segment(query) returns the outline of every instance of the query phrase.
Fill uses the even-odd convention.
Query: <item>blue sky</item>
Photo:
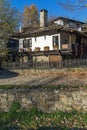
[[[48,11],[48,16],[57,16],[55,17],[59,16],[66,17],[82,21],[86,21],[85,20],[87,17],[86,13],[87,15],[87,8],[83,10],[79,10],[75,12],[71,12],[68,10],[63,9],[63,7],[62,7],[58,4],[58,0],[12,0],[12,5],[18,9],[22,12],[23,12],[24,8],[26,5],[30,6],[31,4],[35,4],[40,12],[41,9],[47,9]]]

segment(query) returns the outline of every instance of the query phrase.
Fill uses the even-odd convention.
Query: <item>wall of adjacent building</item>
[[[66,22],[63,20],[60,19],[53,22],[59,25],[62,25],[66,27],[73,28],[79,31],[81,31],[82,24],[80,23],[74,22],[70,22],[69,20]]]

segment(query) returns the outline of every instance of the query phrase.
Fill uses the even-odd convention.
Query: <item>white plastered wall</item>
[[[61,49],[60,42],[60,34],[55,34],[53,35],[48,35],[36,37],[26,38],[27,39],[32,39],[32,47],[31,48],[33,52],[37,46],[38,47],[39,47],[41,51],[44,51],[44,47],[49,46],[49,50],[53,50],[53,44],[52,37],[54,36],[58,36],[59,38],[58,37],[59,43],[58,41],[59,45],[58,44],[59,48],[59,51]],[[24,39],[23,38],[19,40],[19,51],[21,47],[22,49],[23,47],[23,41]]]

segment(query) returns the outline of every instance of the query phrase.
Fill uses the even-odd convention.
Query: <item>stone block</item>
[[[66,107],[65,110],[69,112],[73,110],[72,107]]]
[[[63,104],[60,102],[55,102],[55,106],[56,110],[58,110],[62,111],[63,109]]]
[[[9,95],[8,93],[8,101],[15,101],[15,95]]]

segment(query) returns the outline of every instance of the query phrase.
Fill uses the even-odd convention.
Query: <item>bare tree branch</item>
[[[66,0],[64,3],[62,0],[58,0],[58,4],[65,8],[65,9],[73,11],[75,10],[87,8],[87,0],[74,0],[76,1],[72,0]]]

